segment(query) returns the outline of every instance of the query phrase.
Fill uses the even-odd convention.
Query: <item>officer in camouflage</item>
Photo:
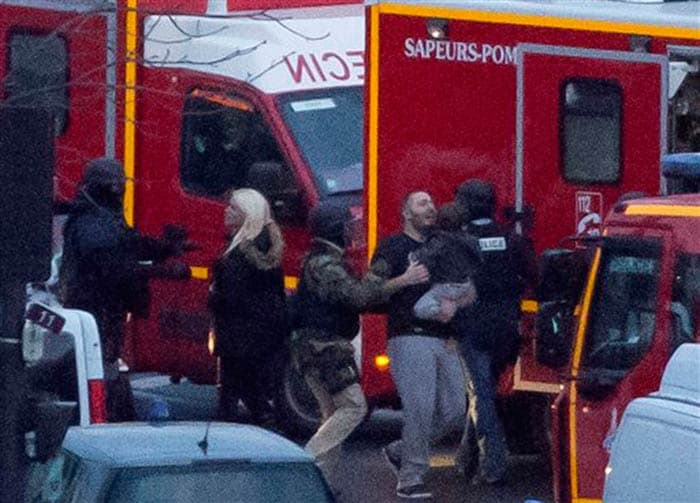
[[[351,341],[359,332],[359,313],[375,305],[385,302],[391,294],[406,286],[425,282],[429,279],[427,269],[418,263],[411,263],[402,275],[388,281],[371,274],[362,279],[353,276],[344,260],[346,228],[351,219],[348,208],[321,202],[310,214],[309,225],[313,238],[311,248],[304,261],[299,286],[292,305],[292,322],[295,329],[292,336],[294,359],[319,404],[323,423],[306,445],[306,449],[315,459],[332,486],[333,469],[339,457],[341,444],[363,420],[367,412],[367,404],[360,385]]]

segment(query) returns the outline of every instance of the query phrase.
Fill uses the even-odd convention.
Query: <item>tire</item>
[[[287,357],[280,365],[280,381],[276,387],[275,400],[275,410],[278,424],[289,436],[308,438],[318,429],[320,422],[320,413],[318,405],[312,393],[301,374],[293,366]]]

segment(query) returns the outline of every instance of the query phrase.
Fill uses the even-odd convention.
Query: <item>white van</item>
[[[700,502],[700,343],[687,343],[680,346],[673,355],[666,367],[659,391],[632,401],[626,410],[614,440],[610,460],[606,470],[604,502]]]
[[[105,398],[105,371],[102,360],[99,332],[95,319],[90,313],[73,309],[64,309],[48,295],[43,297],[34,294],[30,296],[27,308],[26,320],[22,336],[23,356],[32,388],[47,393],[54,399],[60,401],[76,402],[78,413],[73,423],[82,426],[106,421]]]

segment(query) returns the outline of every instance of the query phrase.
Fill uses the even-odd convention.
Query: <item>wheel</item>
[[[276,387],[275,408],[278,424],[288,435],[308,438],[317,430],[320,423],[320,412],[317,402],[303,377],[294,367],[288,359],[280,364],[281,372],[281,379]]]

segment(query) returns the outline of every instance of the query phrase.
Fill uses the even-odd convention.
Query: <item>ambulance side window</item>
[[[671,310],[671,319],[669,339],[669,354],[673,353],[677,347],[684,343],[693,341],[696,327],[696,318],[700,304],[700,255],[683,254],[678,258],[674,273],[674,281],[672,289]]]
[[[262,115],[249,101],[227,93],[194,89],[187,98],[183,118],[183,135],[181,141],[181,183],[188,191],[207,196],[217,197],[229,190],[247,186],[247,177],[250,166],[256,163],[269,162],[284,164],[284,159],[269,128]]]
[[[5,80],[7,96],[2,105],[23,108],[36,108],[47,109],[53,114],[55,135],[59,136],[65,132],[68,116],[68,52],[66,39],[54,34],[49,35],[20,32],[11,34],[8,46],[8,73]]]
[[[617,82],[593,79],[576,78],[565,81],[561,87],[560,102],[560,141],[561,163],[564,177],[568,182],[589,184],[596,183],[615,183],[620,179],[621,163],[622,89]]]

